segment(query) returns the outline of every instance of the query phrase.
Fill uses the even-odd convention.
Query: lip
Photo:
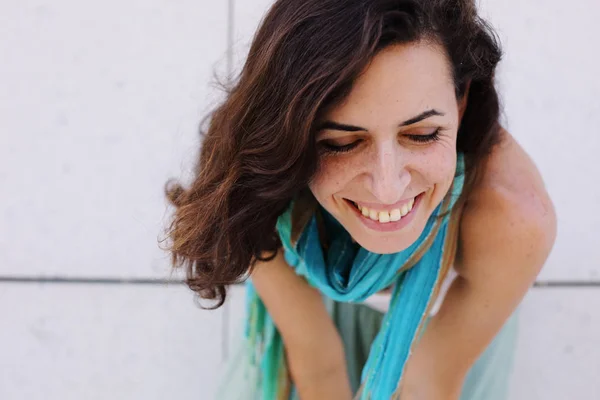
[[[366,206],[369,210],[373,209],[378,210],[388,210],[397,209],[395,208],[401,209],[404,204],[408,204],[409,202],[413,197],[398,201],[397,203],[384,205],[383,204],[379,204],[363,202],[355,202],[358,204],[362,206]]]
[[[406,226],[411,223],[415,216],[425,192],[424,192],[415,197],[415,202],[411,211],[404,217],[403,217],[398,221],[383,223],[378,222],[364,216],[362,214],[349,200],[345,199],[348,205],[354,212],[358,219],[369,229],[382,232],[388,232],[401,230]]]

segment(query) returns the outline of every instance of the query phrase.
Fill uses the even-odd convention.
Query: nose
[[[371,164],[371,190],[377,201],[383,204],[394,204],[400,200],[405,192],[411,180],[410,173],[406,167],[407,154],[402,150],[398,144],[394,141],[383,144],[378,147]]]

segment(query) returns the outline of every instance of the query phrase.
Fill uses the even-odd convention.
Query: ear
[[[464,114],[465,113],[468,102],[469,90],[470,90],[471,80],[469,80],[466,85],[465,91],[462,97],[459,101],[459,122],[461,122]]]

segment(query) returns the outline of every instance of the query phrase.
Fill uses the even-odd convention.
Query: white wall
[[[230,351],[232,338],[240,333],[243,290],[237,287],[228,306],[213,312],[198,310],[189,291],[178,284],[155,283],[153,279],[169,280],[169,258],[158,248],[156,239],[167,218],[161,185],[171,176],[189,178],[198,146],[197,125],[201,116],[220,96],[210,85],[213,69],[223,75],[243,61],[248,41],[271,0],[190,1],[130,0],[95,2],[30,0],[0,3],[0,316],[0,399],[212,399],[221,363]],[[485,0],[481,8],[498,30],[507,53],[499,71],[508,127],[539,165],[560,217],[557,244],[539,280],[561,286],[533,288],[523,304],[522,330],[511,399],[600,399],[600,321],[600,218],[593,212],[600,201],[595,155],[600,151],[600,81],[596,72],[600,57],[593,49],[593,38],[600,37],[598,1]]]

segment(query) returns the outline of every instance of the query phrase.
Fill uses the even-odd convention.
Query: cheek
[[[414,190],[430,188],[436,187],[436,194],[440,194],[446,191],[449,187],[454,177],[454,173],[456,165],[456,152],[450,144],[443,143],[439,143],[434,145],[412,153],[411,161],[407,167],[411,170],[413,188]]]
[[[350,175],[351,168],[345,163],[332,157],[332,158],[322,160],[314,177],[313,177],[309,186],[311,190],[315,195],[318,198],[333,194],[343,189],[347,182],[351,179]]]
[[[432,181],[445,186],[449,186],[453,179],[456,166],[456,155],[454,151],[442,151],[428,157],[429,162],[427,167],[431,182]]]

